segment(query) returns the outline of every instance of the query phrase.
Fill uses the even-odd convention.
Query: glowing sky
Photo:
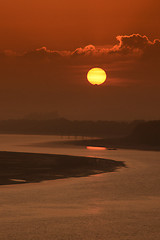
[[[97,1],[91,0],[67,0],[17,0],[0,0],[0,18],[1,40],[1,49],[24,50],[29,50],[46,45],[50,49],[67,49],[72,50],[80,46],[84,47],[86,45],[91,44],[98,45],[113,44],[117,35],[129,35],[133,33],[139,33],[147,35],[151,39],[156,38],[160,38],[159,27],[160,18],[159,13],[160,4],[158,0],[129,0],[101,0]]]
[[[159,11],[160,3],[156,0],[151,1],[137,0],[132,1],[124,0],[108,0],[91,1],[87,0],[76,1],[28,0],[0,0],[0,27],[1,31],[0,48],[0,79],[1,83],[0,94],[0,98],[1,118],[16,117],[23,116],[32,112],[49,112],[57,110],[61,116],[76,119],[91,119],[122,120],[145,119],[160,119],[160,113],[159,107],[160,97],[160,33],[159,26],[160,18]],[[97,89],[87,84],[86,74],[91,67],[102,67],[107,73],[107,85],[101,86]]]

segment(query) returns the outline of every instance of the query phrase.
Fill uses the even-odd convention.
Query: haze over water
[[[131,150],[103,151],[89,150],[79,147],[70,147],[62,148],[58,147],[48,148],[28,146],[33,143],[53,141],[54,136],[48,136],[0,135],[1,150],[18,151],[46,153],[54,153],[74,155],[92,156],[124,161],[128,168],[122,168],[114,172],[79,178],[71,178],[38,183],[7,186],[0,186],[1,195],[0,200],[0,239],[7,240],[13,239],[18,240],[30,240],[34,239],[45,240],[61,239],[86,240],[90,239],[97,240],[127,240],[159,240],[160,236],[159,231],[160,209],[160,191],[159,187],[160,179],[159,175],[160,159],[160,152],[142,151]]]

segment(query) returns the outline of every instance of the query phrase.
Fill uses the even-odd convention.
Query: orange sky
[[[160,35],[159,24],[160,20],[159,9],[160,5],[159,1],[136,0],[132,1],[124,0],[103,0],[95,1],[83,0],[79,1],[33,0],[0,0],[0,27],[1,31],[0,46],[0,79],[1,83],[0,96],[1,119],[4,118],[21,117],[34,112],[40,112],[47,113],[57,110],[61,116],[73,119],[90,119],[95,120],[99,119],[114,120],[155,119],[160,119],[160,112],[159,108],[160,96]],[[86,78],[87,71],[92,67],[101,67],[106,71],[108,76],[106,84],[97,88],[89,85]]]
[[[64,49],[72,49],[90,44],[98,45],[113,44],[117,35],[122,35],[126,34],[139,33],[147,35],[151,39],[155,38],[160,38],[159,26],[160,18],[159,12],[160,4],[158,0],[101,0],[97,1],[89,0],[40,0],[0,0],[0,18],[1,40],[1,49],[10,49],[18,51],[22,51],[32,49],[43,46],[46,46],[50,49],[55,49],[59,50]]]

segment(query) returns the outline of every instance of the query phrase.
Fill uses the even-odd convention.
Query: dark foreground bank
[[[60,155],[42,154],[28,153],[6,152],[0,152],[0,185],[4,185],[26,183],[30,183],[39,182],[45,180],[52,180],[61,178],[74,177],[81,177],[90,175],[95,174],[115,171],[118,167],[123,167],[126,165],[121,161],[116,161],[112,160],[95,158],[74,156]]]

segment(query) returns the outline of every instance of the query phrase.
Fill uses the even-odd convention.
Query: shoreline
[[[94,147],[104,147],[107,149],[105,150],[110,150],[110,148],[119,149],[133,150],[150,151],[160,151],[160,146],[154,146],[142,145],[118,144],[112,144],[104,142],[104,139],[90,139],[86,140],[76,140],[64,141],[66,140],[59,142],[55,141],[51,141],[39,143],[35,143],[30,146],[43,147],[66,147],[68,146],[85,147],[89,146]]]
[[[47,180],[53,180],[66,178],[73,177],[84,177],[97,174],[103,173],[112,172],[121,167],[125,167],[124,162],[107,159],[89,157],[73,156],[68,155],[48,154],[30,153],[20,152],[16,152],[0,151],[0,185],[22,184],[31,183],[36,183]]]
[[[61,142],[61,144],[63,143],[67,145],[83,146],[85,147],[89,146],[98,147],[105,147],[109,149],[109,148],[124,149],[136,150],[149,151],[160,151],[160,146],[154,146],[141,144],[137,145],[132,144],[128,143],[128,144],[116,142],[110,143],[108,140],[104,139],[92,139],[94,140],[88,139],[90,140],[86,140],[68,141],[69,142],[65,141]]]

